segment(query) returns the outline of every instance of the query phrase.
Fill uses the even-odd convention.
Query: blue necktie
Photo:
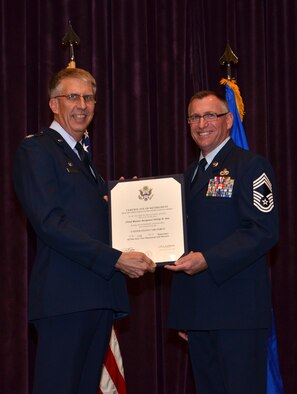
[[[191,183],[191,187],[192,189],[194,185],[205,170],[205,168],[207,164],[207,162],[205,158],[202,158],[199,162],[197,170],[195,175]]]
[[[90,163],[87,152],[84,149],[80,142],[77,142],[76,146],[75,147],[77,150],[80,158],[85,167],[90,174],[94,177],[94,176],[90,168]]]

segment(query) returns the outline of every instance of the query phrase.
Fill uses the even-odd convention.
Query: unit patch
[[[265,173],[263,173],[260,177],[253,181],[253,202],[254,206],[262,212],[266,213],[269,212],[273,209],[274,205],[272,190],[272,185],[269,179]]]

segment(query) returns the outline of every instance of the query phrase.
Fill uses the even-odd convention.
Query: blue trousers
[[[266,394],[267,364],[267,347],[268,329],[251,329],[249,330],[222,330],[200,331],[188,331],[190,357],[194,376],[197,394]]]
[[[33,394],[97,394],[104,357],[109,342],[113,320],[113,313],[109,310],[92,310],[45,318],[33,321],[38,333],[38,341],[35,368]]]

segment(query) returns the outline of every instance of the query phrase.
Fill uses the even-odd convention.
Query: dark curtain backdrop
[[[27,322],[27,283],[34,256],[34,237],[16,200],[11,183],[11,165],[17,144],[29,133],[37,132],[41,126],[49,124],[51,118],[47,103],[47,84],[52,73],[66,66],[69,60],[69,50],[60,45],[70,19],[82,43],[75,51],[76,65],[92,72],[98,81],[96,116],[90,129],[94,160],[105,179],[118,179],[122,174],[125,178],[180,173],[197,155],[185,122],[188,99],[196,91],[202,89],[217,89],[220,78],[227,73],[218,63],[228,39],[240,62],[232,70],[237,79],[245,105],[244,124],[250,147],[268,158],[275,168],[280,202],[280,242],[269,255],[281,370],[286,394],[297,393],[296,294],[296,220],[295,197],[297,193],[295,177],[297,144],[296,140],[297,66],[297,4],[295,0],[57,0],[18,0],[17,4],[8,0],[0,0],[1,53],[0,68],[1,94],[2,153],[0,206],[1,210],[0,281],[1,286],[0,373],[0,392],[7,394],[29,393],[32,379],[35,337]],[[160,269],[157,273],[138,280],[127,280],[131,304],[131,315],[117,325],[129,394],[193,394],[194,388],[187,353],[187,345],[173,332],[167,330],[166,323],[171,278],[170,273]]]

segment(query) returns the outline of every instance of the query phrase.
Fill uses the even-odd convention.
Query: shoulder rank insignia
[[[42,131],[39,132],[34,134],[28,134],[25,138],[25,139],[34,137],[38,137],[44,135],[44,132]]]
[[[220,172],[220,176],[228,176],[229,174],[229,170],[227,170],[226,168]]]
[[[272,185],[269,179],[265,173],[264,173],[259,177],[253,181],[253,202],[254,206],[262,212],[266,213],[271,211],[274,207],[274,203],[272,191]]]

